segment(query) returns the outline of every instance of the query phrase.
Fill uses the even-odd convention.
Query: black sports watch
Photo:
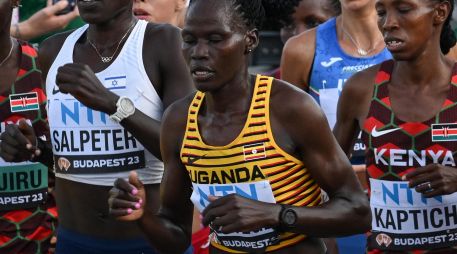
[[[290,231],[292,229],[296,227],[297,217],[297,213],[294,211],[293,206],[281,204],[281,209],[279,214],[279,218],[280,230],[284,232]]]

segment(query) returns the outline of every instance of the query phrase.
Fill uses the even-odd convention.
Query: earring
[[[248,52],[252,52],[252,49],[250,48],[249,47]]]

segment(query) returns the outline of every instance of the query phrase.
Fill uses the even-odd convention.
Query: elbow
[[[369,202],[366,196],[364,195],[360,197],[353,201],[352,214],[354,215],[356,228],[353,228],[358,232],[353,232],[356,233],[365,233],[371,230],[371,226],[372,216],[370,207]]]

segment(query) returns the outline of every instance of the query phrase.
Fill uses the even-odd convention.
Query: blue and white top
[[[330,127],[333,128],[336,120],[336,110],[337,102],[345,81],[355,73],[392,58],[390,52],[386,49],[375,55],[367,57],[356,57],[349,55],[343,51],[339,44],[336,29],[336,19],[333,18],[318,26],[316,36],[316,46],[315,55],[310,77],[310,93],[322,107],[329,121]],[[332,97],[329,101],[328,94]]]

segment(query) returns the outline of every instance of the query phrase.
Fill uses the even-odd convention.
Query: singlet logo
[[[258,159],[266,158],[265,145],[264,143],[255,143],[257,144],[252,144],[244,146],[243,148],[244,160],[246,161],[250,161]]]
[[[330,67],[331,66],[337,62],[342,61],[343,59],[339,57],[332,57],[328,62],[324,61],[321,62],[321,65],[326,68]]]
[[[38,96],[37,92],[32,92],[30,93],[26,93],[10,95],[9,97],[10,101],[10,105],[11,111],[12,113],[17,112],[37,110],[39,109],[39,105]]]
[[[376,130],[376,126],[374,127],[373,128],[371,133],[372,137],[379,137],[393,132],[401,129],[402,128],[397,128],[384,130],[380,131]]]
[[[194,163],[201,159],[204,159],[202,158],[206,157],[206,153],[205,155],[192,157],[189,156],[188,159],[188,164],[190,165],[194,165]]]
[[[239,168],[222,170],[206,171],[208,170],[189,170],[189,174],[192,182],[200,184],[227,184],[232,183],[253,182],[266,179],[261,170],[259,166],[255,165],[251,168],[243,167]],[[199,159],[203,157],[197,157]]]
[[[447,166],[456,166],[452,151],[448,150],[420,150],[420,151],[400,149],[374,148],[375,163],[378,165],[391,166],[407,166],[411,167],[422,166],[426,166],[428,157],[432,159],[431,163],[440,164]]]
[[[432,124],[432,129],[431,133],[432,137],[432,142],[440,142],[453,141],[457,141],[457,124]]]
[[[108,77],[104,79],[106,87],[110,90],[119,90],[126,89],[126,82],[127,78],[125,75],[123,76]]]

